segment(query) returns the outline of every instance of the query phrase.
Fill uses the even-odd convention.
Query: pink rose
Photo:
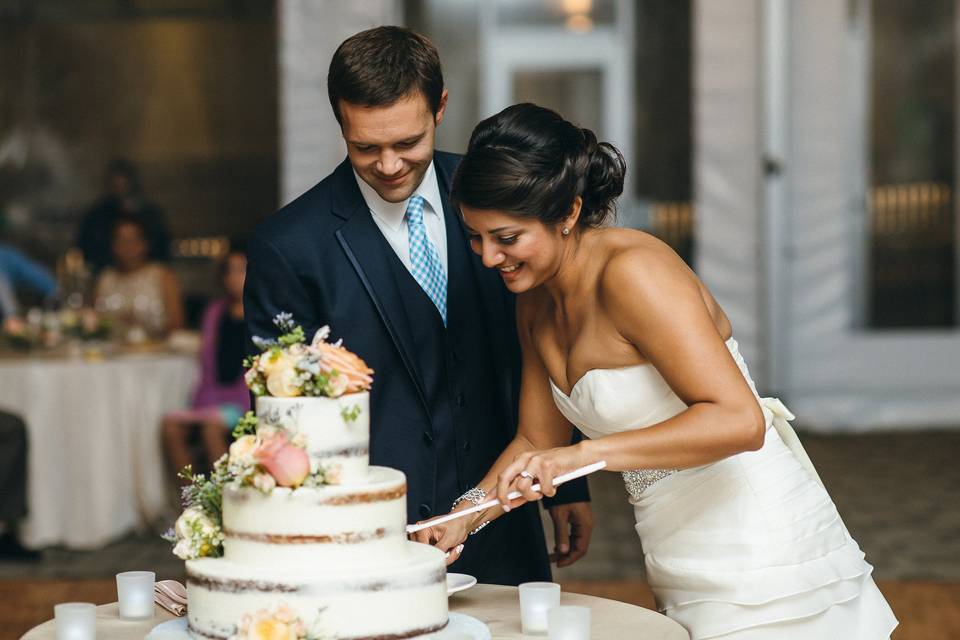
[[[259,444],[253,454],[254,460],[273,476],[279,486],[290,487],[296,487],[303,483],[310,471],[310,465],[309,458],[306,452],[290,443],[285,433],[281,431],[261,435]]]

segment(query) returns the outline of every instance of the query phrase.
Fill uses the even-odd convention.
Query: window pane
[[[868,194],[870,283],[868,325],[872,327],[940,327],[955,325],[955,162],[955,0],[929,0],[917,3],[894,0],[871,0],[870,112],[870,185]]]
[[[602,141],[604,134],[601,119],[602,73],[597,69],[572,69],[574,70],[522,71],[513,74],[513,94],[515,102],[530,102],[553,109],[565,118],[581,127],[593,130]]]

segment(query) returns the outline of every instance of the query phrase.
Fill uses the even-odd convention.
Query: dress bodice
[[[652,364],[647,363],[622,368],[589,370],[573,387],[568,397],[551,381],[551,387],[555,403],[564,416],[590,438],[597,438],[620,432],[648,427],[674,417],[686,409],[687,405],[677,396]],[[750,386],[757,393],[735,339],[730,338],[726,344]]]

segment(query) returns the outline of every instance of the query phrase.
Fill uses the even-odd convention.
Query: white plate
[[[447,592],[448,596],[471,587],[477,584],[477,580],[475,577],[465,574],[448,572],[446,578]]]
[[[187,628],[187,618],[184,616],[160,624],[156,626],[145,636],[145,640],[189,640],[190,638]]]
[[[471,640],[491,640],[491,634],[487,625],[477,619],[467,615],[454,612],[449,612],[449,623],[446,628],[431,637],[437,640],[469,638]],[[187,630],[187,620],[185,616],[159,624],[150,631],[144,640],[191,640]]]
[[[463,639],[476,640],[491,640],[492,636],[487,625],[479,620],[468,615],[454,612],[449,612],[449,623],[444,630],[436,634],[436,640],[459,640]]]

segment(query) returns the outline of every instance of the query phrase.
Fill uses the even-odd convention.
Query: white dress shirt
[[[354,171],[355,176],[362,195],[373,216],[374,221],[394,251],[409,271],[412,267],[409,252],[409,239],[406,212],[409,199],[398,203],[391,203],[386,201]],[[432,161],[420,184],[411,196],[420,195],[424,200],[424,221],[427,237],[437,250],[445,273],[449,276],[448,267],[446,233],[439,187],[433,162]]]

